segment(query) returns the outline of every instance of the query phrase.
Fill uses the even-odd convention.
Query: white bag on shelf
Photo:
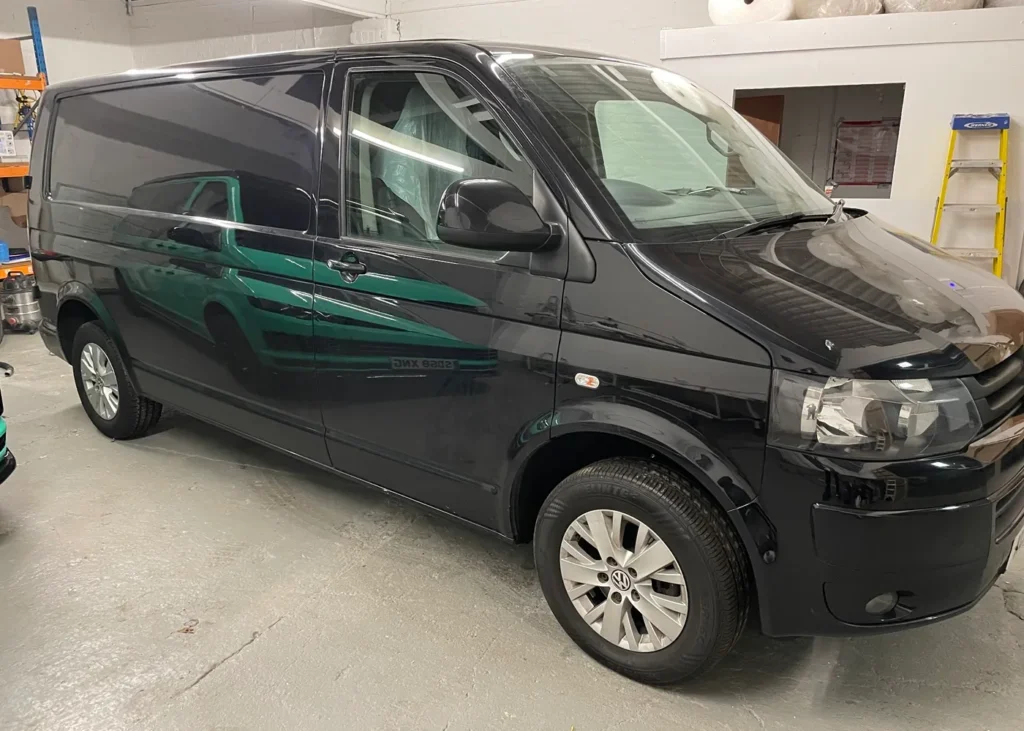
[[[795,17],[801,19],[875,14],[883,12],[883,0],[795,0]]]
[[[884,4],[886,13],[944,11],[973,9],[982,7],[984,0],[885,0]]]
[[[718,25],[726,25],[775,21],[791,19],[794,15],[794,0],[753,0],[749,4],[742,0],[708,0],[709,15],[713,24]]]

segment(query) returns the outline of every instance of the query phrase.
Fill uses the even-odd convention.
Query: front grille
[[[997,544],[1013,532],[1024,517],[1024,481],[1020,481],[1005,494],[996,501],[995,512],[995,534]]]
[[[962,379],[975,401],[983,426],[983,432],[988,431],[1014,410],[1024,398],[1024,348],[1020,348],[1012,355],[995,366],[976,376]]]

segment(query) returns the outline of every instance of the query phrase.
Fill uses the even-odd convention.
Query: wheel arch
[[[125,365],[134,387],[138,390],[138,384],[130,358],[115,319],[95,291],[80,282],[72,281],[63,286],[58,294],[56,325],[58,338],[65,360],[72,364],[72,349],[76,333],[83,324],[93,321],[99,322],[115,344]]]
[[[517,460],[514,479],[505,497],[508,510],[507,532],[515,542],[531,542],[535,520],[541,504],[560,481],[580,468],[597,461],[617,457],[641,457],[664,464],[679,472],[712,498],[733,524],[754,569],[755,581],[760,582],[761,555],[775,547],[774,531],[756,503],[757,494],[736,466],[691,430],[660,415],[623,403],[596,402],[569,407],[554,414],[548,440],[534,444],[532,449]]]

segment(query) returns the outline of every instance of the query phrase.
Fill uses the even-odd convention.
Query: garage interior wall
[[[44,30],[44,44],[49,76],[54,81],[68,80],[82,77],[120,72],[133,67],[134,61],[131,46],[129,19],[125,12],[124,3],[110,0],[33,0],[27,3],[20,0],[0,0],[0,38],[21,37],[29,34],[26,6],[32,5],[37,8],[41,26]],[[36,73],[30,41],[23,42],[27,73]]]
[[[317,6],[288,0],[135,0],[132,17],[128,18],[134,67],[145,68],[237,55],[330,46],[349,45],[353,17]]]
[[[391,0],[390,13],[398,22],[402,40],[426,38],[471,38],[566,47],[602,52],[652,63],[659,63],[659,32],[664,28],[686,28],[710,24],[706,0],[641,0],[635,3],[618,0],[458,0]]]

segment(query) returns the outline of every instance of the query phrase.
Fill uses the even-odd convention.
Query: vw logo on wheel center
[[[610,578],[612,585],[621,591],[628,591],[631,585],[631,580],[627,573],[620,569],[617,569],[612,573]]]

